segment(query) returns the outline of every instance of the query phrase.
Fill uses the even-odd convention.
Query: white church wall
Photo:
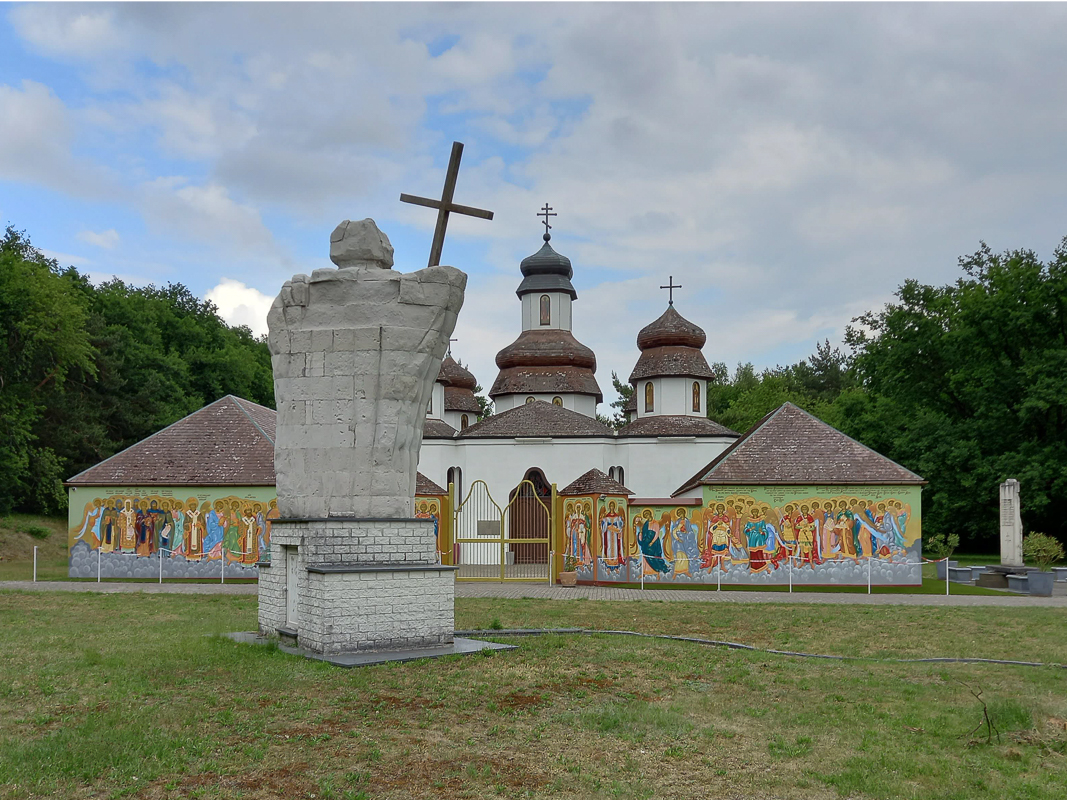
[[[467,492],[475,480],[485,480],[495,500],[503,506],[507,501],[508,493],[520,482],[531,467],[540,468],[548,481],[562,488],[579,476],[594,467],[607,473],[611,467],[623,466],[626,486],[641,497],[667,497],[725,449],[734,439],[726,438],[649,437],[617,440],[595,438],[428,440],[424,441],[420,454],[419,471],[447,489],[447,473],[450,466],[462,469],[463,493]]]
[[[532,393],[530,394],[497,396],[494,400],[496,413],[500,413],[525,403],[529,397],[542,401],[551,403],[554,397],[560,397],[564,408],[575,411],[589,417],[595,417],[596,409],[596,399],[590,395],[584,395],[569,393],[554,394],[550,393]]]
[[[432,389],[430,403],[427,412],[427,417],[435,419],[443,419],[444,407],[444,385],[439,382],[435,382]]]
[[[569,294],[560,292],[532,292],[524,295],[521,300],[521,318],[522,330],[553,329],[572,330],[572,301]],[[550,298],[550,322],[546,325],[540,324],[540,297],[546,293]]]

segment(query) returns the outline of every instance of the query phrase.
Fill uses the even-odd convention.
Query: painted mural
[[[150,488],[89,488],[71,494],[69,517],[70,577],[95,577],[99,567],[100,577],[158,577],[161,558],[164,578],[221,578],[221,562],[225,561],[227,575],[233,578],[257,577],[256,563],[269,560],[271,521],[279,516],[273,487],[221,488],[215,489],[154,487]]]
[[[844,584],[906,585],[920,583],[921,521],[919,517],[919,487],[706,487],[702,505],[628,505],[626,498],[568,498],[564,504],[564,542],[567,554],[576,558],[579,581],[643,583]]]

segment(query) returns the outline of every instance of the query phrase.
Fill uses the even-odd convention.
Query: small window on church
[[[461,417],[461,430],[465,430],[469,425],[469,418],[467,414],[463,414]]]
[[[654,411],[654,387],[652,382],[647,382],[645,385],[645,411],[646,413]]]
[[[624,471],[623,467],[619,466],[616,471],[616,480],[621,484],[625,485],[624,475]]]
[[[563,402],[561,396],[555,396],[552,400],[552,404],[558,406],[563,407]]]
[[[531,403],[535,401],[535,397],[532,396],[528,396],[525,401],[527,404]]]
[[[542,295],[540,298],[539,303],[540,325],[546,326],[551,324],[551,298],[547,295]]]
[[[701,409],[700,396],[700,382],[694,382],[692,388],[692,411],[699,413]]]

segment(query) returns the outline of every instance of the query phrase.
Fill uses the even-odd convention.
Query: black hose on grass
[[[694,637],[644,633],[618,630],[602,630],[578,628],[561,628],[557,629],[490,629],[455,631],[455,635],[464,637],[477,636],[534,636],[554,634],[602,635],[625,636],[686,642],[709,646],[777,655],[843,661],[867,661],[883,663],[945,663],[986,664],[1067,669],[1067,665],[997,659],[940,657],[913,659],[882,659],[859,656],[845,656],[765,649],[740,643]]]

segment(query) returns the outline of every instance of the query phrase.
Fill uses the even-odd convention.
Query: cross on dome
[[[668,285],[662,285],[658,288],[663,289],[669,289],[669,305],[673,307],[673,289],[678,288],[682,288],[681,284],[677,285],[673,285],[673,276],[669,276],[669,281]]]
[[[545,205],[538,213],[537,216],[542,217],[543,215],[544,219],[543,223],[546,229],[543,237],[546,242],[551,239],[549,231],[551,227],[549,223],[549,217],[558,215],[552,211],[552,207],[547,204],[547,201]]]

